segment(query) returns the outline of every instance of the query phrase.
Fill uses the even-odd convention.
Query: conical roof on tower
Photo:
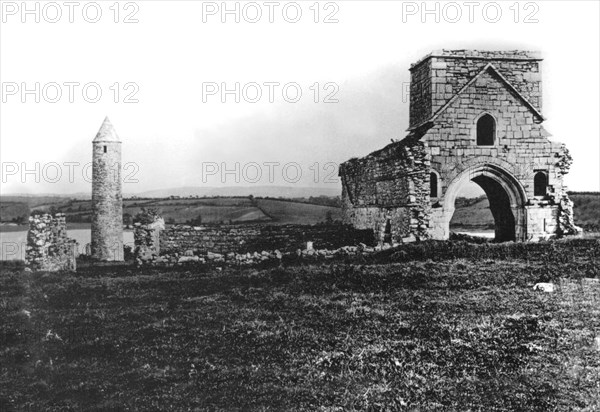
[[[96,136],[92,142],[121,142],[121,141],[116,132],[107,115],[106,116]]]

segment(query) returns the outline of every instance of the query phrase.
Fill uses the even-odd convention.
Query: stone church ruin
[[[293,225],[268,226],[258,225],[224,225],[195,227],[180,225],[165,228],[164,221],[157,215],[153,221],[137,223],[135,229],[135,256],[139,264],[176,263],[209,260],[254,263],[271,258],[281,259],[285,255],[329,256],[380,249],[392,244],[429,239],[448,240],[450,223],[459,191],[471,181],[480,186],[488,198],[495,226],[495,240],[500,241],[536,241],[580,232],[573,219],[573,205],[567,194],[563,179],[573,162],[565,145],[548,140],[549,134],[543,127],[541,74],[539,54],[526,51],[442,51],[429,54],[411,66],[409,130],[406,137],[364,157],[351,159],[341,165],[343,224],[338,227]],[[121,181],[121,141],[107,117],[92,143],[93,153],[91,254],[96,261],[123,261],[123,205]],[[61,215],[31,218],[27,261],[33,267],[48,270],[74,270],[76,250],[73,241],[67,238],[65,217]],[[352,244],[361,248],[347,249]]]
[[[429,239],[449,239],[449,227],[457,195],[469,180],[479,185],[487,196],[495,224],[495,240],[500,241],[533,241],[577,233],[580,229],[574,226],[572,204],[567,195],[563,177],[569,170],[572,160],[565,145],[548,140],[550,135],[543,127],[540,57],[537,53],[525,51],[495,51],[443,50],[429,54],[411,66],[409,130],[406,137],[364,157],[351,159],[340,166],[344,222],[361,229],[372,229],[380,242],[393,243]]]

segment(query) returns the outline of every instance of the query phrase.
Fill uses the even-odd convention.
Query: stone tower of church
[[[92,208],[91,247],[92,258],[102,261],[123,261],[123,215],[121,173],[121,142],[107,116],[93,141]]]

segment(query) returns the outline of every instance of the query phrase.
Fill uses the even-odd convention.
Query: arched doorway
[[[455,201],[462,187],[470,181],[479,185],[486,195],[490,205],[490,209],[494,219],[496,241],[524,240],[525,234],[525,216],[524,207],[526,200],[525,192],[522,186],[509,172],[497,165],[485,164],[479,164],[468,168],[452,178],[440,202],[441,207],[433,210],[433,220],[434,224],[433,237],[437,239],[448,239],[450,231],[449,225],[455,210]]]

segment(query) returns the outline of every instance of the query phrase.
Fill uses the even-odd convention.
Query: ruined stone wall
[[[376,244],[371,230],[359,230],[346,225],[283,225],[279,226],[253,225],[207,225],[195,227],[184,225],[176,225],[165,228],[161,218],[153,223],[147,224],[136,223],[134,227],[135,249],[135,258],[138,265],[166,265],[190,263],[225,262],[237,264],[253,264],[272,259],[280,259],[284,256],[303,256],[330,257],[334,255],[355,253],[357,247],[367,250]]]
[[[425,144],[419,141],[408,138],[400,142],[392,143],[383,149],[360,159],[352,159],[340,166],[340,175],[342,179],[342,202],[344,222],[360,229],[372,229],[379,241],[385,241],[386,227],[389,221],[392,243],[427,238],[430,223],[429,184],[430,165]]]
[[[584,230],[580,227],[575,225],[573,210],[574,204],[565,191],[559,195],[555,195],[551,197],[552,204],[558,204],[558,222],[557,235],[572,235],[580,233]]]
[[[31,269],[43,271],[76,271],[77,242],[73,239],[67,237],[66,219],[64,214],[57,213],[54,217],[48,214],[30,216],[25,260]]]
[[[121,142],[105,142],[101,141],[93,143],[93,157],[92,206],[92,227],[91,250],[93,258],[104,261],[123,261],[123,224],[122,217],[123,213],[121,185]]]
[[[472,180],[481,186],[490,200],[490,207],[496,222],[496,236],[498,240],[537,240],[563,234],[577,233],[579,229],[573,224],[573,210],[563,182],[572,160],[565,145],[548,140],[549,133],[540,125],[544,120],[541,114],[542,92],[539,54],[526,51],[453,51],[443,50],[427,56],[411,67],[410,132],[407,138],[361,159],[352,159],[341,166],[344,221],[361,228],[371,228],[384,240],[387,223],[391,222],[394,242],[406,237],[448,239],[449,223],[454,211],[454,201],[464,181]],[[477,145],[477,121],[485,114],[492,116],[495,124],[493,145]],[[535,175],[541,172],[548,178],[542,194],[535,194]],[[430,171],[437,176],[437,196],[430,200]]]
[[[196,227],[184,225],[174,225],[160,232],[160,254],[187,253],[198,255],[213,253],[249,253],[274,250],[287,251],[293,251],[304,248],[307,242],[313,242],[313,247],[317,249],[335,248],[362,243],[373,244],[373,237],[371,232],[358,230],[348,226],[340,225],[271,225],[207,225]]]
[[[134,255],[136,259],[145,260],[150,260],[160,255],[160,232],[165,230],[165,224],[163,219],[157,216],[153,216],[152,222],[136,222],[133,227],[134,237]]]

